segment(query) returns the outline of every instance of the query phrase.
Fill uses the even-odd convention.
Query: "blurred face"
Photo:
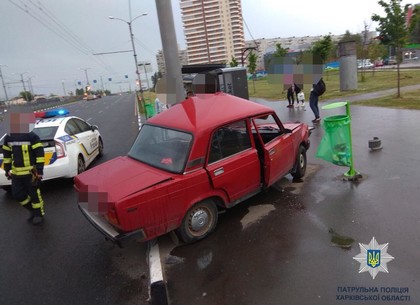
[[[32,113],[31,113],[9,112],[7,118],[10,133],[27,133],[33,130],[35,123],[35,117],[33,113]]]

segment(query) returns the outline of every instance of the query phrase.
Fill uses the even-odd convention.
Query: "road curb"
[[[159,245],[156,239],[149,242],[148,247],[148,261],[150,277],[149,296],[149,301],[151,305],[169,305],[166,288],[166,284],[163,277],[162,267],[160,257]]]

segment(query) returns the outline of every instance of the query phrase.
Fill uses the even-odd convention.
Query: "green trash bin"
[[[154,107],[152,103],[145,103],[145,107],[146,115],[147,118],[153,117],[155,114]]]
[[[350,167],[352,165],[351,132],[351,119],[349,115],[337,115],[328,117],[324,118],[323,127],[325,132],[317,151],[316,157],[320,158],[337,165]]]

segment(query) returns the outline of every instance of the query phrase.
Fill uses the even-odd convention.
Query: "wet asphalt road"
[[[419,234],[420,221],[419,186],[420,136],[420,111],[400,110],[355,106],[351,108],[352,118],[353,148],[355,167],[364,177],[357,182],[343,181],[342,176],[349,168],[336,166],[314,157],[324,131],[319,125],[310,136],[312,145],[308,153],[308,172],[302,183],[292,183],[290,176],[278,182],[278,186],[241,204],[221,215],[215,232],[204,240],[197,243],[178,247],[162,255],[171,305],[205,304],[261,304],[266,305],[290,304],[420,304],[420,240]],[[388,253],[395,258],[387,264],[389,273],[380,272],[373,280],[368,272],[358,273],[360,264],[352,258],[360,253],[359,243],[368,244],[373,237],[381,244],[389,243]],[[270,102],[258,101],[274,107],[282,120],[299,120],[309,123],[313,116],[311,109],[286,109],[286,102]],[[375,136],[382,140],[383,150],[372,152],[368,149],[368,141]],[[379,301],[344,300],[345,295],[367,297],[377,295]],[[350,292],[342,287],[369,287],[378,293]],[[344,108],[335,110],[321,110],[321,117],[346,113]],[[331,241],[354,240],[350,248],[341,248]],[[388,293],[392,287],[408,288],[407,293]],[[390,301],[386,298],[405,296],[405,301]],[[161,248],[172,249],[167,238]]]
[[[26,222],[27,211],[23,209],[1,189],[0,194],[0,305],[49,305],[53,304],[68,305],[84,304],[89,305],[144,305],[148,296],[148,270],[146,262],[146,245],[138,242],[134,239],[125,243],[122,249],[106,241],[100,233],[83,217],[78,208],[72,179],[43,181],[42,192],[46,207],[46,220],[41,226],[35,227]],[[105,97],[94,101],[74,103],[66,106],[73,115],[81,117],[98,126],[104,141],[104,156],[92,165],[101,163],[120,155],[126,154],[138,130],[137,118],[134,114],[134,95],[122,95]]]

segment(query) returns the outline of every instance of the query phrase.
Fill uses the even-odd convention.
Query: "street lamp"
[[[133,20],[128,21],[118,18],[111,16],[109,16],[109,19],[122,21],[126,23],[129,27],[130,37],[132,45],[133,52],[135,63],[136,68],[136,72],[138,84],[141,90],[141,84],[139,75],[139,71],[138,67],[136,51],[135,52],[134,38],[133,40],[134,36],[132,30],[132,22],[137,19],[143,16],[146,16],[147,14],[148,13],[144,13],[140,15],[139,15],[132,19]]]
[[[151,64],[150,62],[145,62],[143,63],[138,64],[138,66],[143,66],[144,68],[145,75],[147,83],[147,88],[150,89],[148,75],[147,76],[147,71],[146,66],[149,66],[150,68]]]

